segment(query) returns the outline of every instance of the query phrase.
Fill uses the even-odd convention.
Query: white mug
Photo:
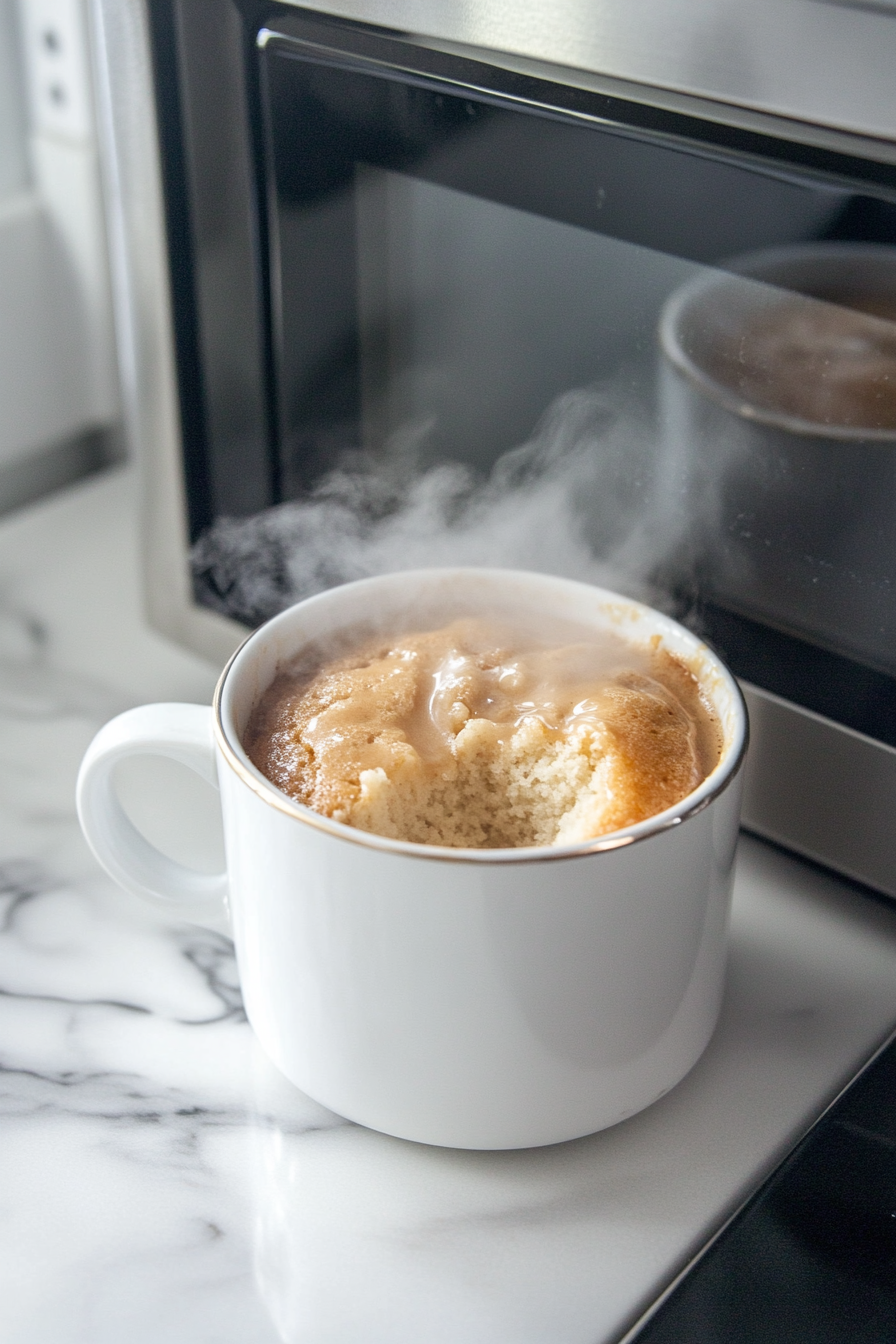
[[[674,1086],[699,1058],[714,1029],[723,987],[729,902],[747,732],[744,700],[730,672],[698,638],[670,619],[638,603],[576,581],[506,570],[451,569],[385,575],[331,589],[281,613],[250,636],[222,672],[212,709],[191,705],[153,705],[129,711],[105,725],[87,751],[77,785],[82,830],[100,863],[126,888],[200,923],[229,911],[247,1015],[264,1049],[288,1079],[334,1112],[388,1134],[437,1145],[503,1150],[549,1144],[595,1132],[642,1109]],[[375,618],[388,631],[435,612],[446,619],[479,606],[563,617],[597,629],[611,629],[641,647],[654,635],[693,670],[723,726],[720,763],[695,791],[675,806],[621,832],[561,848],[453,849],[391,840],[327,819],[284,795],[253,767],[240,742],[251,711],[279,668],[307,645]],[[113,767],[124,757],[144,752],[180,760],[221,789],[227,873],[200,875],[163,856],[134,829],[113,792]]]

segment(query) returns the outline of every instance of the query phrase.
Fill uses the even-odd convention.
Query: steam
[[[651,578],[670,547],[668,520],[661,520],[652,502],[655,432],[638,410],[613,408],[608,390],[592,387],[565,393],[550,406],[531,441],[502,455],[483,482],[462,464],[448,463],[423,471],[384,465],[362,457],[326,476],[309,498],[288,502],[245,519],[219,519],[198,540],[191,556],[198,600],[238,620],[254,626],[298,600],[341,583],[382,573],[444,565],[485,566],[528,569],[593,582],[662,605],[664,600]]]

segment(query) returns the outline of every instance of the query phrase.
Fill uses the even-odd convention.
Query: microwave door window
[[[418,470],[446,461],[459,461],[486,476],[505,453],[527,443],[557,399],[574,390],[603,387],[605,404],[647,405],[655,380],[655,317],[667,293],[699,270],[688,262],[411,177],[361,167],[358,193],[359,315],[365,446],[380,456],[413,450]]]
[[[264,161],[277,493],[273,506],[240,521],[221,518],[197,536],[192,559],[198,598],[249,624],[322,587],[386,570],[444,563],[514,565],[594,580],[673,611],[715,639],[741,674],[866,732],[883,699],[896,705],[896,207],[836,182],[612,126],[588,124],[396,72],[317,58],[286,38],[269,43],[259,55],[267,137]]]
[[[313,278],[304,276],[312,251],[307,243],[286,262],[302,272],[300,281],[283,281],[287,298],[293,284],[329,290],[324,321],[305,332],[306,307],[291,300],[291,316],[284,321],[284,482],[306,524],[325,515],[343,529],[336,549],[331,529],[319,535],[329,554],[338,549],[347,578],[383,569],[442,563],[510,564],[568,573],[652,596],[654,574],[663,564],[678,511],[655,490],[664,485],[657,454],[657,321],[667,296],[702,272],[695,263],[410,175],[357,162],[353,166],[352,250],[337,269],[330,259]],[[294,562],[304,592],[335,564],[317,553],[306,529],[304,558]],[[319,215],[321,238],[346,227],[345,196]]]

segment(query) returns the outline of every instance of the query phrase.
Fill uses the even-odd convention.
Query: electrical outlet
[[[32,129],[75,143],[83,143],[91,139],[93,129],[85,26],[87,17],[81,0],[19,0],[30,96]]]

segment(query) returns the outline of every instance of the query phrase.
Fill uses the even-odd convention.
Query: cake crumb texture
[[[593,632],[553,648],[484,620],[470,618],[433,630],[365,642],[353,653],[328,661],[309,675],[285,670],[260,700],[244,741],[251,760],[280,790],[323,815],[381,836],[433,845],[480,848],[570,845],[628,827],[673,806],[696,787],[718,760],[718,729],[689,670],[662,650],[638,650],[617,638]]]

